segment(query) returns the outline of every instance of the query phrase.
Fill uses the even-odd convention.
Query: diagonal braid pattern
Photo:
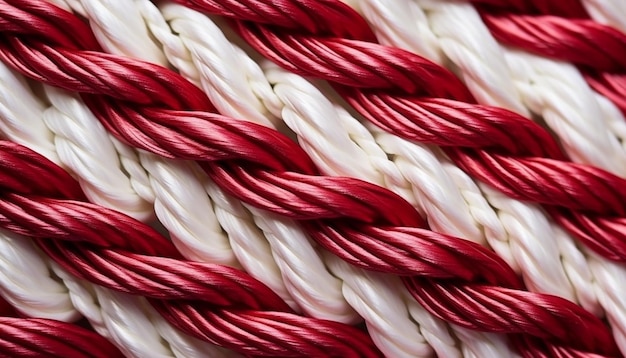
[[[591,87],[611,100],[626,114],[626,99],[624,95],[626,84],[626,34],[612,27],[589,20],[587,12],[580,2],[574,1],[543,2],[539,0],[511,2],[480,0],[474,2],[481,5],[481,13],[484,21],[496,39],[502,43],[544,56],[571,63],[580,67]]]
[[[40,357],[63,358],[67,357],[86,358],[90,357],[97,358],[112,358],[123,357],[120,351],[107,340],[91,331],[76,325],[49,319],[33,318],[15,318],[16,313],[8,303],[0,297],[0,345],[0,355],[6,357]]]
[[[503,109],[477,105],[465,86],[449,71],[417,55],[398,49],[375,44],[373,35],[364,21],[351,9],[335,1],[314,1],[298,0],[282,1],[279,6],[272,2],[238,1],[185,0],[177,2],[195,9],[236,19],[235,28],[259,52],[294,73],[330,80],[341,95],[366,118],[389,132],[408,139],[442,146],[453,161],[472,176],[489,184],[513,198],[542,204],[555,220],[590,247],[608,259],[626,261],[626,181],[599,169],[567,162],[556,143],[545,130],[519,115]],[[301,12],[306,8],[310,9],[305,15]],[[293,18],[299,18],[295,25]]]
[[[405,276],[404,281],[416,300],[437,316],[468,328],[494,332],[511,333],[516,346],[526,355],[578,356],[588,352],[604,355],[617,355],[617,350],[606,327],[595,317],[568,301],[552,296],[521,291],[521,284],[511,269],[492,252],[474,243],[427,230],[423,220],[410,204],[385,189],[355,179],[319,176],[311,161],[297,145],[279,133],[265,127],[211,113],[213,106],[200,90],[174,73],[161,67],[126,58],[95,52],[98,48],[87,27],[73,16],[49,4],[32,1],[5,1],[0,1],[0,27],[4,31],[0,47],[0,55],[4,61],[26,75],[51,85],[83,93],[83,98],[97,117],[115,136],[136,147],[172,158],[197,160],[216,183],[241,200],[256,206],[297,220],[317,242],[348,262],[366,269]],[[115,277],[115,267],[122,267],[129,260],[142,261],[128,266],[141,272],[162,269],[158,276],[164,275],[175,266],[168,262],[160,266],[153,259],[103,250],[98,255],[77,250],[64,262],[67,270],[87,276],[96,282],[137,294],[155,295],[156,291],[121,281],[112,282],[102,271]],[[197,331],[187,320],[175,318],[184,313],[195,320],[214,319],[215,313],[204,311],[189,312],[182,304],[179,309],[159,310],[174,324],[195,336],[203,337],[206,331],[217,334],[216,327],[199,322]],[[40,199],[36,202],[12,193],[10,209],[16,205],[36,213],[37,205],[56,205],[54,199]],[[218,318],[249,327],[268,322],[266,317],[234,316],[229,312]],[[60,252],[58,246],[46,249],[53,258],[61,260],[69,255]],[[42,213],[28,220],[28,226],[15,229],[26,235]],[[291,342],[291,338],[276,332],[273,337]],[[61,35],[60,23],[72,37]],[[77,216],[81,211],[76,208],[70,212]],[[319,13],[331,17],[332,11]],[[351,347],[355,343],[342,337]]]
[[[328,356],[330,351],[348,357],[373,357],[381,356],[367,335],[357,329],[340,323],[303,317],[293,314],[287,304],[268,288],[246,274],[230,267],[181,260],[173,244],[150,228],[121,213],[77,200],[83,199],[79,184],[60,168],[29,149],[10,142],[0,142],[0,228],[35,239],[41,248],[62,267],[77,277],[117,291],[147,297],[155,308],[171,323],[183,331],[200,339],[252,356]]]

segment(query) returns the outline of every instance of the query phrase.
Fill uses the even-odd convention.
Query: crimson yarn
[[[207,112],[215,110],[203,92],[171,71],[144,62],[97,52],[98,45],[86,26],[52,5],[32,0],[1,0],[0,5],[0,58],[25,75],[51,85],[82,93],[84,100],[107,129],[126,143],[169,158],[197,160],[218,185],[241,200],[256,206],[300,221],[312,238],[345,260],[363,268],[405,276],[405,283],[415,298],[436,316],[468,328],[512,334],[511,339],[525,356],[575,356],[591,352],[602,355],[618,355],[616,346],[604,324],[575,304],[554,296],[520,291],[521,285],[512,270],[492,252],[476,244],[427,230],[424,222],[411,205],[386,189],[354,179],[319,176],[309,158],[295,143],[271,129]],[[77,262],[82,274],[98,275],[91,265],[104,257],[120,265],[128,258],[137,259],[134,254],[110,254],[103,249],[96,255],[73,255],[68,266]],[[511,119],[488,124],[500,128],[517,125],[521,133],[549,140],[549,136],[527,120],[506,111]],[[428,104],[445,112],[451,106],[462,113],[501,113],[496,109],[472,106],[447,100],[424,100]],[[433,89],[438,94],[472,98],[452,75],[451,82]],[[304,2],[330,6],[310,16],[345,17],[345,6],[329,1]],[[400,66],[392,73],[401,77],[409,73],[401,67],[426,61],[404,52],[393,61]],[[604,172],[563,162],[569,171],[606,179]],[[412,75],[396,84],[416,91],[423,82]],[[448,76],[447,72],[433,64],[417,72],[427,77],[436,74]],[[325,30],[323,22],[308,19],[289,26],[308,26]],[[545,145],[534,150],[559,154],[555,143],[534,140]],[[338,33],[359,34],[359,28],[348,22]],[[496,164],[509,158],[475,151]],[[343,48],[361,49],[371,45],[350,40]],[[242,2],[223,1],[246,14]],[[381,58],[389,59],[397,51],[386,47]],[[363,75],[382,84],[389,82],[379,75]],[[544,160],[529,158],[525,164],[541,166]],[[472,154],[458,150],[457,158],[472,158]],[[206,311],[193,317],[212,318],[214,313]],[[71,34],[82,34],[71,38],[62,34],[71,25]],[[62,257],[52,249],[46,251],[59,261]],[[280,18],[280,12],[266,11],[266,15]],[[611,212],[601,202],[594,209]],[[517,148],[513,139],[509,146],[522,152],[529,149]],[[137,293],[142,287],[131,286],[129,292]],[[13,193],[11,202],[23,202]],[[195,335],[204,334],[201,324]],[[343,91],[349,94],[352,89],[346,86]],[[185,313],[183,308],[169,312]],[[248,317],[237,322],[245,325]],[[478,132],[467,131],[476,138]]]

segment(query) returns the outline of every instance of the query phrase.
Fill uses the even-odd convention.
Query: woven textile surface
[[[626,352],[626,0],[0,0],[0,357],[622,357]]]

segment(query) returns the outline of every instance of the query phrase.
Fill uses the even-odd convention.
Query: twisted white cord
[[[281,116],[293,130],[297,132],[305,149],[312,155],[320,167],[333,174],[351,175],[363,177],[362,169],[368,169],[368,180],[383,183],[385,174],[391,182],[410,189],[394,164],[386,159],[386,155],[371,139],[362,143],[366,150],[376,152],[377,157],[363,151],[351,141],[346,132],[338,131],[340,137],[345,135],[344,145],[358,149],[356,158],[362,158],[362,167],[346,167],[346,162],[354,163],[354,150],[336,150],[337,141],[328,145],[326,137],[332,136],[334,125],[322,122],[323,135],[309,129],[297,130],[296,126],[313,122],[310,118],[328,118],[332,122],[339,113],[355,122],[355,138],[361,130],[363,136],[372,138],[370,133],[338,106],[331,103],[315,88],[299,77],[289,74],[297,84],[289,83],[283,85],[280,79],[271,82],[274,92],[256,64],[238,48],[234,47],[224,37],[220,29],[206,17],[177,5],[165,4],[160,9],[172,29],[165,24],[160,15],[150,3],[136,0],[137,8],[154,37],[162,43],[169,62],[180,69],[181,73],[194,82],[200,84],[210,95],[226,93],[234,95],[213,98],[217,107],[224,113],[236,116],[239,112],[238,107],[256,108],[260,112],[251,118],[266,116],[268,112],[275,115],[260,123],[274,122],[272,117]],[[380,309],[376,303],[381,301],[379,293],[383,290],[370,289],[374,296],[360,295],[361,299],[371,307],[368,311],[363,305],[358,306],[348,294],[353,291],[352,275],[341,274],[335,267],[334,274],[344,279],[344,295],[367,321],[373,335],[388,336],[388,338],[374,338],[379,343],[391,338],[394,346],[382,347],[383,351],[402,356],[421,356],[429,354],[430,350],[416,344],[416,336],[405,337],[407,330],[400,325],[389,331],[388,322],[404,322],[402,310],[394,309],[381,316],[372,316],[372,312]],[[440,355],[457,356],[462,353],[455,346],[454,340],[437,338],[449,336],[441,334],[447,329],[439,321],[416,314],[413,318],[422,323],[421,329],[428,333],[429,342]],[[464,332],[463,350],[485,356],[484,352],[499,352],[500,357],[510,353],[499,337],[488,340],[482,334]],[[92,22],[95,31],[120,41],[120,36],[112,36],[112,31],[118,28],[114,22],[108,23],[106,29],[98,28],[104,23],[103,18],[110,19],[115,16],[108,14],[103,17],[103,11],[117,11],[113,3],[100,1],[82,1],[87,18],[102,17]],[[245,103],[237,94],[238,88],[248,92],[251,87],[268,110]],[[117,8],[118,16],[125,25],[138,19],[133,20],[132,11]],[[368,277],[370,288],[384,286],[385,281],[375,277]],[[330,148],[329,152],[320,154],[314,150],[308,150],[306,142],[312,140],[315,148]],[[284,235],[276,244],[289,242],[290,236]],[[126,55],[143,56],[136,48]],[[129,46],[117,44],[111,49],[128,48]],[[302,111],[309,113],[305,120],[300,118]],[[371,167],[370,160],[377,161],[378,168]],[[231,76],[225,81],[221,76]],[[381,167],[386,174],[379,173]],[[407,303],[399,301],[405,308]],[[260,103],[257,98],[252,104]],[[171,34],[173,29],[178,37]],[[326,294],[323,290],[316,294]],[[153,54],[150,58],[159,58]],[[291,116],[293,121],[285,119]],[[342,157],[345,152],[351,154]],[[280,95],[284,92],[287,97]],[[291,92],[294,96],[289,98]]]
[[[33,96],[29,87],[24,78],[12,72],[4,65],[0,65],[0,99],[3,104],[0,108],[0,114],[3,120],[0,124],[0,133],[37,151],[51,160],[61,165],[77,176],[85,193],[93,202],[103,205],[112,206],[136,218],[146,220],[153,214],[149,204],[135,192],[129,179],[124,173],[114,146],[105,130],[80,103],[80,98],[67,94],[63,94],[64,101],[56,101],[62,91],[47,86],[43,89],[51,95],[50,98],[56,106],[50,108],[41,100]],[[56,131],[56,135],[51,132],[50,128]]]
[[[561,118],[575,119],[580,127],[589,126],[589,132],[598,133],[597,126],[608,125],[620,140],[624,137],[624,119],[614,105],[605,98],[590,91],[578,73],[573,67],[537,57],[500,48],[484,26],[471,5],[459,3],[422,1],[390,4],[388,0],[361,0],[359,8],[378,33],[389,45],[402,46],[417,44],[440,47],[425,49],[411,45],[404,48],[427,56],[432,52],[440,55],[431,59],[444,64],[451,61],[478,98],[485,103],[508,107],[522,113],[519,105],[526,106],[530,112],[543,114],[546,121],[552,124],[556,132],[563,133],[557,126],[568,127],[557,120],[557,113],[566,114]],[[619,345],[625,351],[626,303],[619,284],[626,278],[624,267],[608,261],[576,246],[570,237],[561,230],[550,224],[539,211],[528,211],[532,207],[510,200],[482,185],[481,186],[490,203],[499,210],[499,215],[509,232],[517,231],[526,249],[511,262],[509,256],[489,240],[493,248],[511,264],[516,261],[526,275],[533,273],[538,276],[552,274],[546,263],[562,263],[576,294],[576,301],[589,310],[599,315],[606,311]],[[616,141],[612,138],[609,153],[601,153],[605,147],[588,143],[584,145],[602,149],[597,153],[616,160],[610,168],[621,173],[626,162],[610,155]],[[407,14],[421,13],[429,22],[433,32],[423,35],[424,26],[416,27],[414,22],[422,20],[420,16],[410,19]],[[528,228],[537,227],[537,222],[551,225],[553,229],[546,231],[536,231],[537,235],[528,235]],[[509,215],[514,208],[527,211],[524,215]],[[415,37],[412,43],[401,37],[395,41],[396,34]],[[547,286],[537,287],[530,284],[530,289],[551,292]],[[536,260],[536,254],[542,252],[545,260]],[[565,134],[566,142],[578,136]],[[519,221],[523,216],[530,220]],[[432,42],[433,36],[440,41]],[[554,243],[559,248],[554,252]],[[580,161],[581,156],[573,156]]]
[[[583,5],[591,17],[596,21],[600,23],[612,26],[626,33],[626,2],[619,0],[583,0]]]

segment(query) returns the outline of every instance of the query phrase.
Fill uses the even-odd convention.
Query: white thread
[[[2,297],[19,311],[35,316],[64,321],[75,321],[79,316],[72,306],[71,302],[64,287],[48,276],[49,270],[47,264],[29,241],[24,240],[20,237],[4,230],[0,230],[0,281],[1,285],[0,290]]]
[[[16,74],[6,66],[1,63],[0,68],[0,115],[2,119],[0,123],[0,134],[17,142],[26,144],[33,150],[47,157],[52,161],[56,163],[60,161],[57,154],[52,140],[53,136],[45,124],[41,119],[42,114],[46,107],[42,101],[33,96],[28,84],[24,78]]]
[[[626,33],[626,2],[619,0],[583,0],[583,5],[591,17],[596,21],[600,23],[612,26]]]
[[[55,148],[62,162],[71,169],[79,179],[82,189],[91,201],[100,205],[114,208],[141,221],[147,221],[153,216],[152,207],[136,193],[128,177],[122,170],[122,166],[115,146],[102,126],[76,95],[46,85],[45,92],[52,105],[43,112],[43,119],[48,128],[54,133]],[[110,168],[120,168],[115,171]]]
[[[34,97],[26,81],[3,64],[0,67],[0,114],[3,119],[0,123],[0,133],[14,141],[26,145],[66,168],[73,174],[78,176],[81,186],[86,194],[93,202],[114,207],[131,216],[145,220],[151,216],[152,209],[133,189],[128,178],[121,168],[117,153],[104,128],[91,117],[91,113],[81,106],[79,99],[66,92],[45,86],[44,91],[48,94],[48,98],[58,107],[47,107],[44,102]]]

